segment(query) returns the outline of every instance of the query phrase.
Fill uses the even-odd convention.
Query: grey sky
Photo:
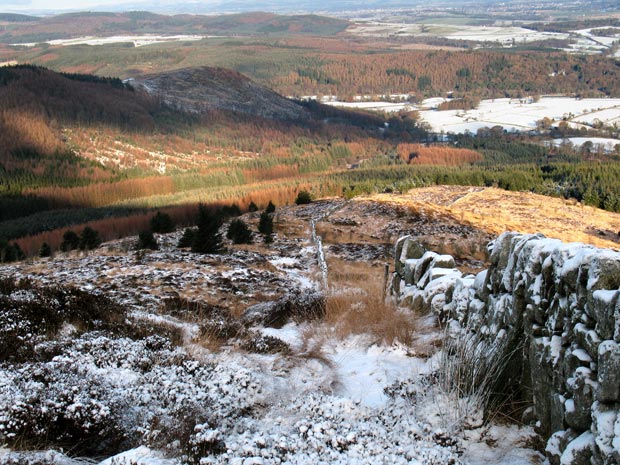
[[[52,10],[87,10],[90,8],[105,6],[114,6],[118,7],[122,5],[140,3],[133,0],[0,0],[0,11],[19,11],[26,12]]]

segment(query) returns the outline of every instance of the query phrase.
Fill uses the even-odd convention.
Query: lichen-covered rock
[[[560,458],[560,465],[591,465],[590,458],[592,457],[594,446],[594,438],[591,432],[587,431],[580,435],[580,436],[569,443]]]
[[[565,402],[565,420],[568,425],[578,431],[582,431],[589,430],[591,422],[591,407],[594,400],[594,393],[597,386],[590,368],[580,367],[575,370],[572,377],[568,378],[567,383],[567,388],[573,397]]]
[[[598,362],[598,385],[597,400],[601,402],[620,402],[620,345],[614,341],[608,340],[603,342],[599,345]]]
[[[615,325],[614,316],[614,312],[617,304],[620,291],[616,290],[597,290],[592,293],[590,305],[593,316],[596,322],[596,331],[602,339],[612,339],[614,336]]]
[[[399,238],[395,246],[395,265],[396,273],[403,277],[404,277],[404,268],[406,260],[421,258],[426,251],[424,247],[410,236],[404,236]]]
[[[439,255],[433,252],[425,252],[423,256],[417,261],[414,272],[412,284],[416,285],[419,288],[424,288],[430,281],[430,273],[433,264],[436,260]]]
[[[592,407],[592,427],[591,429],[595,439],[595,446],[593,452],[593,464],[616,465],[620,462],[620,414],[620,404],[606,404],[596,401]]]

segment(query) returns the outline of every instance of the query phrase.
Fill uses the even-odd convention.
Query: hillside
[[[247,13],[217,16],[193,15],[164,15],[141,11],[118,13],[94,12],[71,13],[39,18],[17,15],[4,15],[4,20],[11,23],[0,34],[0,43],[28,43],[85,36],[97,36],[102,37],[129,34],[196,34],[208,36],[219,35],[233,36],[238,35],[258,35],[263,36],[273,34],[306,35],[333,35],[346,29],[348,21],[313,15],[280,15],[269,13]]]
[[[139,77],[130,80],[128,84],[137,89],[143,89],[149,94],[165,104],[187,112],[203,113],[212,110],[224,110],[243,113],[262,117],[289,120],[300,120],[308,118],[308,113],[303,107],[267,88],[254,82],[240,73],[222,68],[204,67],[184,69]]]
[[[428,188],[412,190],[402,195],[386,195],[378,194],[368,198],[373,201],[404,207],[423,212],[429,216],[447,216],[462,223],[494,235],[498,235],[507,231],[519,231],[525,233],[541,233],[548,237],[559,239],[566,242],[578,242],[616,249],[620,248],[620,214],[608,212],[571,201],[522,192],[512,192],[495,188],[476,188],[456,186],[437,186]]]

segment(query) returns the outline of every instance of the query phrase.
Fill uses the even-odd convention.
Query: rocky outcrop
[[[521,392],[532,404],[537,428],[547,440],[546,452],[552,464],[571,465],[612,465],[620,462],[620,253],[581,244],[567,244],[539,235],[505,233],[490,244],[490,267],[475,276],[463,274],[456,269],[452,258],[425,251],[409,237],[401,238],[396,245],[396,270],[393,281],[393,294],[403,303],[420,312],[435,312],[441,321],[448,322],[487,341],[511,340],[518,349],[514,363],[510,363],[511,378],[521,384]]]

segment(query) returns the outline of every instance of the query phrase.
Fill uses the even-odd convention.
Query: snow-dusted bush
[[[0,440],[28,448],[38,447],[42,444],[71,448],[75,453],[86,454],[99,454],[117,451],[121,445],[131,444],[131,433],[122,420],[123,414],[130,406],[122,396],[110,396],[107,384],[97,375],[68,360],[46,364],[28,364],[16,369],[4,371],[0,382],[4,395],[1,400],[0,427]]]
[[[102,295],[95,295],[75,288],[65,287],[49,288],[37,286],[28,281],[17,282],[5,278],[0,286],[0,360],[25,361],[31,357],[36,344],[56,334],[64,324],[71,324],[85,330],[92,329],[116,329],[125,321],[125,310]]]

